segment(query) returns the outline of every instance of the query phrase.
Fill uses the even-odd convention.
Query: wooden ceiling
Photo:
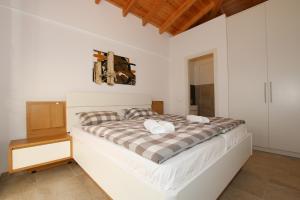
[[[124,18],[130,13],[142,19],[142,25],[152,24],[158,28],[160,33],[167,32],[172,35],[176,35],[193,27],[210,20],[223,14],[230,16],[237,13],[263,2],[267,0],[107,0],[108,2],[122,9]],[[100,4],[102,0],[95,0],[95,4]]]

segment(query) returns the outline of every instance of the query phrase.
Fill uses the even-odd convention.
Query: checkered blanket
[[[97,125],[82,127],[83,130],[87,132],[106,139],[116,144],[118,144],[154,162],[159,164],[187,149],[212,138],[217,135],[226,133],[241,124],[246,123],[242,120],[235,120],[227,118],[218,118],[220,117],[210,118],[210,123],[205,124],[197,123],[193,123],[186,121],[185,117],[176,115],[155,115],[151,116],[143,117],[129,120],[115,121],[104,122],[99,125]],[[171,122],[175,125],[176,132],[172,133],[155,135],[145,129],[143,123],[146,119],[163,120]]]

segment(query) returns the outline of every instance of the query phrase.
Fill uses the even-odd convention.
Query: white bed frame
[[[168,191],[160,190],[134,176],[131,175],[106,157],[91,150],[88,145],[74,138],[73,141],[73,154],[74,158],[77,162],[102,189],[114,200],[213,200],[217,198],[244,164],[252,153],[252,138],[250,133],[243,141],[232,148],[200,174],[181,187],[174,191]],[[67,127],[69,132],[72,126],[78,123],[76,119],[75,113],[84,111],[99,110],[113,110],[118,111],[121,109],[131,107],[150,107],[151,103],[151,99],[148,95],[134,94],[104,93],[72,93],[67,95]]]

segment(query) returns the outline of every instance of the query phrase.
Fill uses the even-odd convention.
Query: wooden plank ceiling
[[[166,32],[172,35],[176,35],[193,27],[210,20],[223,14],[230,16],[237,13],[263,2],[267,0],[106,0],[110,3],[122,9],[123,15],[125,18],[130,13],[140,18],[143,26],[147,25],[148,23],[157,27],[160,33]],[[95,4],[100,4],[102,0],[95,0]]]

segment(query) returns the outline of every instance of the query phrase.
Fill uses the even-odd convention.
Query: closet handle
[[[273,100],[272,93],[272,82],[269,82],[270,86],[270,102],[271,104]]]
[[[264,100],[266,104],[267,102],[267,96],[266,92],[267,88],[266,90],[267,84],[265,81],[264,86]]]

